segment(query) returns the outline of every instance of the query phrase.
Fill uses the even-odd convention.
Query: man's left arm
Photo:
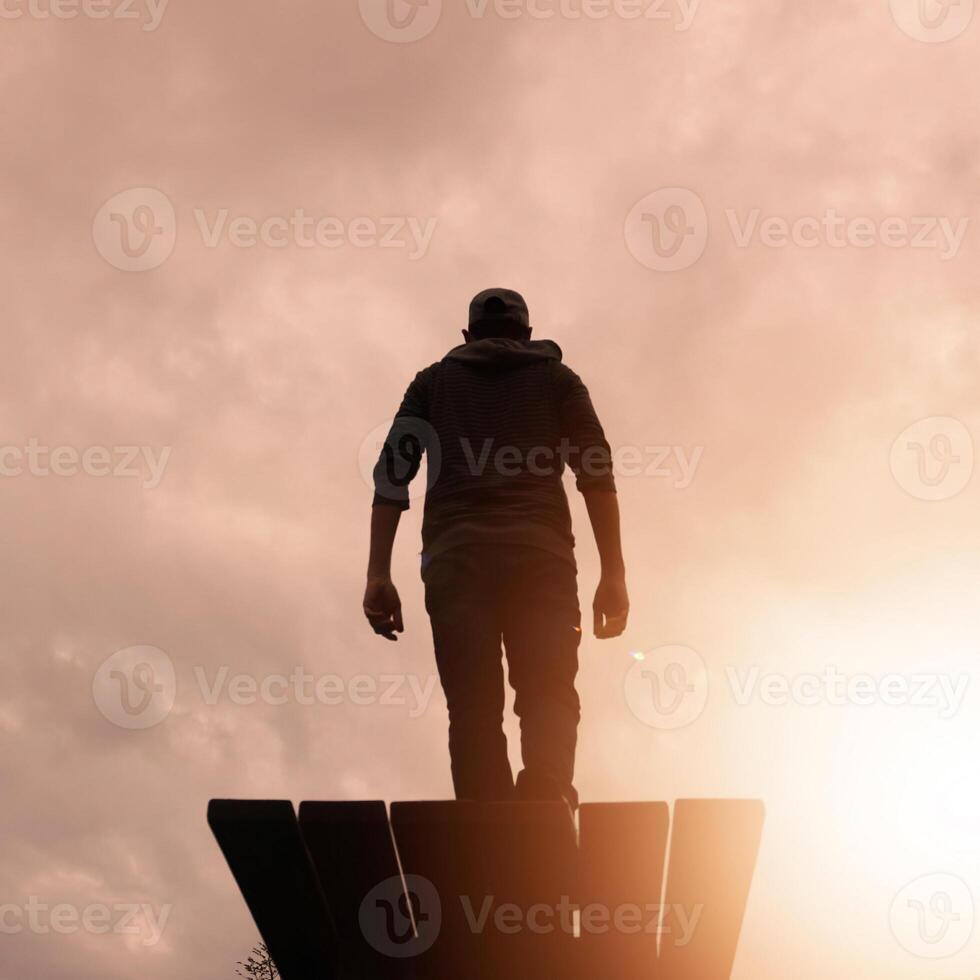
[[[563,434],[571,442],[568,463],[575,474],[577,487],[584,497],[599,555],[601,572],[593,603],[594,635],[601,639],[617,637],[625,631],[629,610],[629,601],[621,542],[620,517],[610,448],[586,387],[578,376],[562,364],[557,370]]]

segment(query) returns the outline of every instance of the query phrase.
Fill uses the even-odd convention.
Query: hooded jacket
[[[574,471],[578,490],[615,491],[610,450],[583,381],[561,361],[562,351],[554,341],[524,341],[490,337],[454,348],[440,361],[418,373],[407,389],[374,471],[374,506],[409,507],[408,485],[418,472],[423,452],[427,457],[427,484],[422,532],[424,565],[450,548],[483,543],[533,545],[574,563],[574,540],[562,476],[566,464]]]

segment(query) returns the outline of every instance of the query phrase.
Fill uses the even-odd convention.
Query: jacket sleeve
[[[430,368],[418,373],[407,389],[381,450],[373,472],[374,491],[373,506],[392,506],[402,510],[409,509],[409,485],[418,473],[423,453],[426,449],[433,430],[428,421],[428,388]]]
[[[597,491],[616,492],[611,451],[593,405],[587,388],[578,375],[564,364],[556,363],[556,384],[562,440],[562,452],[566,462],[575,474],[577,487],[580,492]]]

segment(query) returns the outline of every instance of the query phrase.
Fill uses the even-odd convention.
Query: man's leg
[[[577,794],[572,784],[580,705],[575,686],[581,630],[575,568],[569,563],[538,548],[512,548],[502,571],[506,579],[503,627],[510,682],[516,693],[515,710],[520,719],[524,768],[517,780],[517,796],[526,799],[565,799],[574,807],[578,804]]]
[[[426,604],[432,627],[436,660],[449,711],[449,745],[456,798],[497,801],[512,799],[514,786],[502,725],[504,698],[500,618],[497,599],[499,589],[492,553],[483,548],[460,546],[438,556],[424,572]]]

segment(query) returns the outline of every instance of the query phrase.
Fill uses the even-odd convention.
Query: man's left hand
[[[404,629],[399,596],[391,578],[368,578],[363,603],[364,613],[376,633],[392,641],[397,641],[396,633],[402,633]]]

